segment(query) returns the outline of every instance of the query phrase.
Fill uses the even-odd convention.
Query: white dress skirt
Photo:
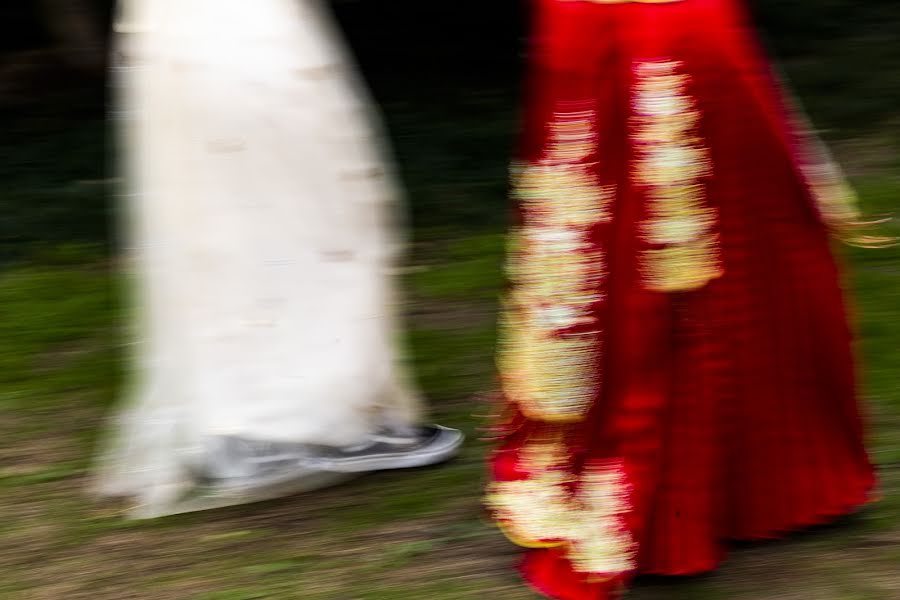
[[[137,333],[133,384],[100,467],[100,493],[136,499],[135,516],[149,517],[261,499],[333,483],[345,476],[296,465],[268,482],[226,490],[199,487],[194,473],[209,461],[221,439],[237,438],[259,442],[352,446],[380,427],[413,425],[420,419],[418,396],[399,365],[392,270],[399,244],[396,228],[398,190],[376,116],[326,10],[318,0],[122,0],[117,21],[116,82],[122,164],[127,190],[125,231],[134,260]]]

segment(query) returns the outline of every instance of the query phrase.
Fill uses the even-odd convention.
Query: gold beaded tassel
[[[689,76],[680,73],[681,63],[676,61],[652,61],[637,63],[636,68],[633,127],[633,142],[636,150],[635,183],[647,190],[648,205],[647,216],[640,226],[640,236],[650,247],[643,251],[641,258],[642,278],[647,289],[663,292],[679,292],[699,289],[722,274],[716,230],[717,213],[706,205],[704,179],[711,174],[712,169],[708,151],[697,132],[701,114],[687,91]]]

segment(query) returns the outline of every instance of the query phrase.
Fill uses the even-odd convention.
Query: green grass
[[[505,214],[505,165],[513,124],[510,94],[502,90],[472,95],[462,91],[416,103],[388,102],[390,124],[409,187],[415,225],[407,284],[407,338],[411,361],[437,419],[465,429],[471,440],[458,460],[440,469],[370,475],[335,489],[257,504],[140,523],[124,521],[118,506],[95,502],[86,495],[91,457],[110,407],[121,388],[124,361],[121,328],[126,316],[120,301],[121,279],[111,267],[97,221],[109,213],[100,185],[73,181],[100,178],[81,153],[55,166],[65,139],[80,141],[83,152],[100,157],[98,135],[84,136],[81,125],[46,127],[67,132],[28,149],[20,165],[5,172],[20,190],[0,200],[16,207],[23,220],[0,232],[0,242],[16,241],[15,263],[0,274],[0,526],[0,597],[117,600],[121,598],[228,600],[461,600],[484,597],[523,600],[536,597],[522,586],[511,567],[519,554],[483,517],[480,505],[485,444],[477,439],[485,408],[471,398],[493,386],[496,298],[501,289]],[[900,347],[900,249],[878,251],[849,250],[866,370],[866,394],[873,412],[874,455],[884,467],[885,501],[843,524],[799,536],[785,542],[737,549],[715,575],[683,581],[641,581],[630,595],[637,600],[858,600],[889,600],[900,597]],[[873,213],[896,210],[900,186],[892,157],[855,156],[866,175],[856,182]],[[26,210],[44,199],[52,199],[46,210]]]
[[[143,523],[125,522],[113,507],[93,503],[83,495],[92,443],[119,385],[122,368],[119,327],[122,316],[111,274],[101,256],[84,249],[68,250],[6,272],[0,279],[0,355],[4,376],[0,385],[4,427],[2,487],[7,500],[3,512],[0,591],[14,597],[119,598],[129,592],[145,598],[371,600],[475,598],[490,593],[514,600],[534,597],[516,579],[510,568],[516,553],[482,517],[479,506],[484,444],[474,439],[457,461],[441,469],[367,476],[341,488],[249,506]],[[632,596],[638,599],[754,599],[814,597],[818,600],[882,599],[897,579],[894,573],[900,545],[900,391],[896,340],[900,338],[900,251],[851,251],[866,356],[868,393],[876,415],[875,446],[877,459],[886,466],[885,501],[842,526],[827,528],[783,543],[738,549],[724,567],[713,576],[680,582],[640,581]],[[477,435],[479,407],[468,400],[472,394],[491,388],[494,300],[501,287],[502,235],[487,233],[429,240],[408,279],[413,364],[438,417]],[[887,209],[900,188],[893,179],[861,181],[869,207]]]

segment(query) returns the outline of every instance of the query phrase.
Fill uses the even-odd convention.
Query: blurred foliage
[[[509,54],[509,38],[522,35],[528,0],[460,0],[450,3],[433,3],[416,0],[393,0],[386,2],[375,0],[330,0],[335,8],[370,53],[374,48],[383,52],[407,53],[410,47],[417,48],[413,55],[430,55],[435,51],[451,56],[471,56],[485,59],[484,49],[500,49],[500,54]],[[879,29],[896,27],[900,18],[900,5],[894,0],[754,0],[745,2],[782,54],[801,54],[816,46],[844,37],[853,37]],[[0,51],[36,47],[49,42],[36,2],[9,2],[0,7]],[[113,12],[114,0],[86,0],[106,22]]]
[[[414,0],[330,0],[385,115],[407,186],[415,229],[445,227],[486,230],[503,224],[505,216],[506,166],[516,125],[517,96],[527,24],[527,0],[459,0],[450,4]],[[0,262],[29,255],[31,245],[40,242],[103,242],[109,238],[111,206],[106,156],[104,81],[79,74],[68,73],[39,51],[53,44],[35,2],[7,2],[0,6],[0,139]],[[795,89],[828,139],[843,139],[878,133],[889,138],[887,147],[896,149],[900,95],[900,4],[894,0],[757,0],[748,4],[760,27],[764,42],[781,61]],[[113,0],[85,0],[95,5],[97,18],[109,21]]]
[[[52,43],[47,25],[41,12],[40,1],[30,0],[25,2],[5,2],[0,8],[0,52],[40,47]],[[100,25],[108,23],[113,12],[114,0],[86,0],[85,4],[94,9],[97,19],[101,21]]]
[[[900,5],[894,0],[757,0],[748,3],[759,24],[782,56],[804,54],[828,45],[843,38],[872,34],[874,29],[893,30],[892,34],[897,35],[896,27],[900,18]]]
[[[87,100],[87,105],[78,109],[70,105],[68,114],[60,115],[54,104],[31,107],[28,111],[13,115],[0,113],[0,127],[4,131],[0,142],[0,179],[4,182],[0,195],[0,263],[38,251],[42,245],[67,242],[109,243],[111,209],[107,189],[103,115]]]

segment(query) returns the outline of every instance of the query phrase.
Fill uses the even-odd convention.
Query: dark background
[[[503,219],[505,166],[515,125],[515,109],[527,24],[525,0],[456,0],[452,2],[427,2],[420,0],[337,0],[332,3],[368,81],[385,112],[410,195],[415,226],[497,226]],[[0,260],[19,259],[51,243],[96,243],[109,247],[109,191],[101,182],[110,176],[104,117],[107,106],[104,61],[113,3],[109,0],[34,0],[4,3],[0,10],[0,182]],[[896,128],[900,90],[900,2],[890,0],[761,0],[750,4],[764,43],[780,61],[827,139],[840,140]],[[466,197],[482,198],[475,204]]]

